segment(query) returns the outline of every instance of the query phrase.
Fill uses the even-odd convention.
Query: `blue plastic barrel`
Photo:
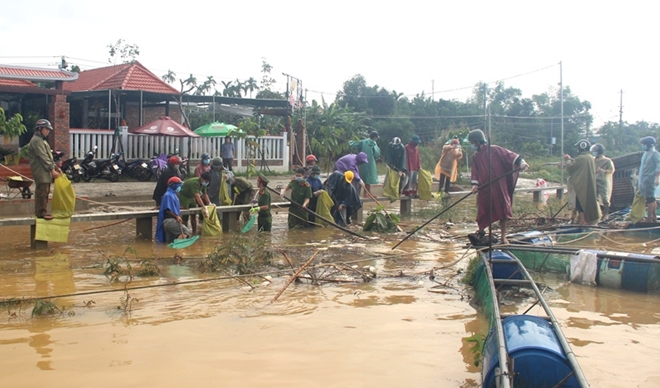
[[[648,292],[648,284],[649,270],[652,264],[629,261],[626,261],[623,267],[621,283],[621,288],[626,290],[640,292]]]
[[[497,250],[492,250],[492,259],[507,260],[512,262],[510,263],[493,263],[492,267],[493,279],[523,279],[523,275],[519,268],[517,261],[508,254],[504,252]],[[488,252],[483,253],[488,259]]]
[[[567,376],[571,373],[572,369],[562,349],[557,336],[549,322],[539,317],[527,315],[518,315],[505,318],[502,322],[506,347],[509,357],[513,359],[514,387],[524,387],[549,388],[554,387]],[[483,354],[482,375],[482,387],[496,388],[496,370],[499,366],[499,358],[497,350],[497,338],[493,328],[485,341]],[[580,387],[575,375],[571,377],[560,386],[565,387]]]

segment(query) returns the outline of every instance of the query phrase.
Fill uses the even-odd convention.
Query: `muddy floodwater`
[[[238,237],[232,233],[216,239],[203,238],[185,250],[177,251],[148,242],[134,242],[134,221],[101,228],[105,223],[73,223],[68,244],[50,244],[48,251],[30,251],[28,227],[3,227],[3,243],[0,249],[0,295],[2,299],[66,295],[49,300],[61,311],[47,316],[31,317],[34,303],[4,304],[0,310],[0,385],[8,387],[60,386],[65,387],[225,386],[354,387],[479,387],[480,368],[475,366],[470,336],[487,334],[488,322],[469,302],[470,291],[459,281],[469,259],[465,255],[465,234],[474,231],[474,224],[459,225],[447,230],[443,222],[436,223],[395,250],[390,250],[405,234],[372,235],[375,240],[356,240],[331,228],[285,231],[286,215],[277,214],[270,240],[275,252],[268,274],[247,278],[248,285],[222,272],[202,272],[197,264],[218,245]],[[571,284],[561,278],[539,275],[538,281],[549,288],[545,294],[592,387],[660,387],[660,296]],[[369,283],[348,275],[340,282],[314,285],[307,281],[292,283],[275,302],[271,302],[293,274],[280,249],[298,268],[319,249],[315,263],[324,261],[345,262],[362,270],[378,273]],[[148,257],[160,268],[160,276],[113,281],[103,274],[109,259],[125,257],[137,268]],[[587,242],[614,250],[643,251],[645,241],[628,238],[615,244],[605,239]],[[532,302],[506,306],[505,312],[524,311]],[[405,231],[420,223],[420,219],[403,221]]]

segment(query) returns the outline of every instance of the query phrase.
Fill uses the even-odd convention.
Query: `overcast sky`
[[[71,64],[78,64],[83,70],[106,65],[109,57],[107,45],[121,39],[140,48],[138,60],[160,77],[170,69],[185,79],[192,72],[200,81],[211,75],[218,81],[261,77],[261,57],[272,65],[276,90],[284,91],[286,81],[283,72],[301,79],[310,99],[320,100],[321,93],[329,103],[345,81],[361,73],[370,85],[377,85],[411,96],[423,91],[430,96],[434,80],[435,98],[466,100],[474,83],[494,81],[520,75],[505,81],[506,85],[521,88],[525,97],[541,93],[558,86],[560,72],[558,62],[563,61],[563,83],[582,99],[590,101],[596,126],[619,117],[619,90],[623,90],[623,119],[631,123],[640,120],[660,122],[657,95],[660,86],[657,39],[659,4],[651,1],[602,2],[592,1],[365,1],[150,1],[142,0],[86,1],[4,0],[0,17],[0,63],[54,68],[63,54]]]

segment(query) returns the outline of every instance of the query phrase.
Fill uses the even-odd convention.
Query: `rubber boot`
[[[647,213],[647,218],[648,222],[653,223],[657,221],[656,211],[657,212],[657,202],[653,202],[648,204],[647,209],[648,215]]]

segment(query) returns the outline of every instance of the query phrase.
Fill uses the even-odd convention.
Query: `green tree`
[[[259,89],[258,85],[256,81],[253,77],[250,77],[249,79],[244,82],[244,89],[245,93],[249,92],[249,97],[252,98],[252,92]]]
[[[633,124],[625,122],[620,126],[618,122],[612,122],[610,121],[601,126],[597,131],[601,136],[600,142],[605,146],[607,155],[618,155],[641,150],[639,141],[642,137],[651,136],[658,138],[660,127],[659,123],[651,123],[644,121],[639,121]]]
[[[120,39],[114,44],[110,44],[106,46],[109,50],[108,52],[110,56],[108,59],[109,63],[115,64],[119,58],[123,63],[134,63],[137,57],[140,53],[138,45],[134,44],[130,45],[125,43],[124,39]]]
[[[10,119],[7,119],[6,114],[4,109],[0,107],[0,132],[5,138],[5,140],[11,140],[21,135],[27,131],[26,127],[23,123],[23,116],[19,113],[14,114]]]

